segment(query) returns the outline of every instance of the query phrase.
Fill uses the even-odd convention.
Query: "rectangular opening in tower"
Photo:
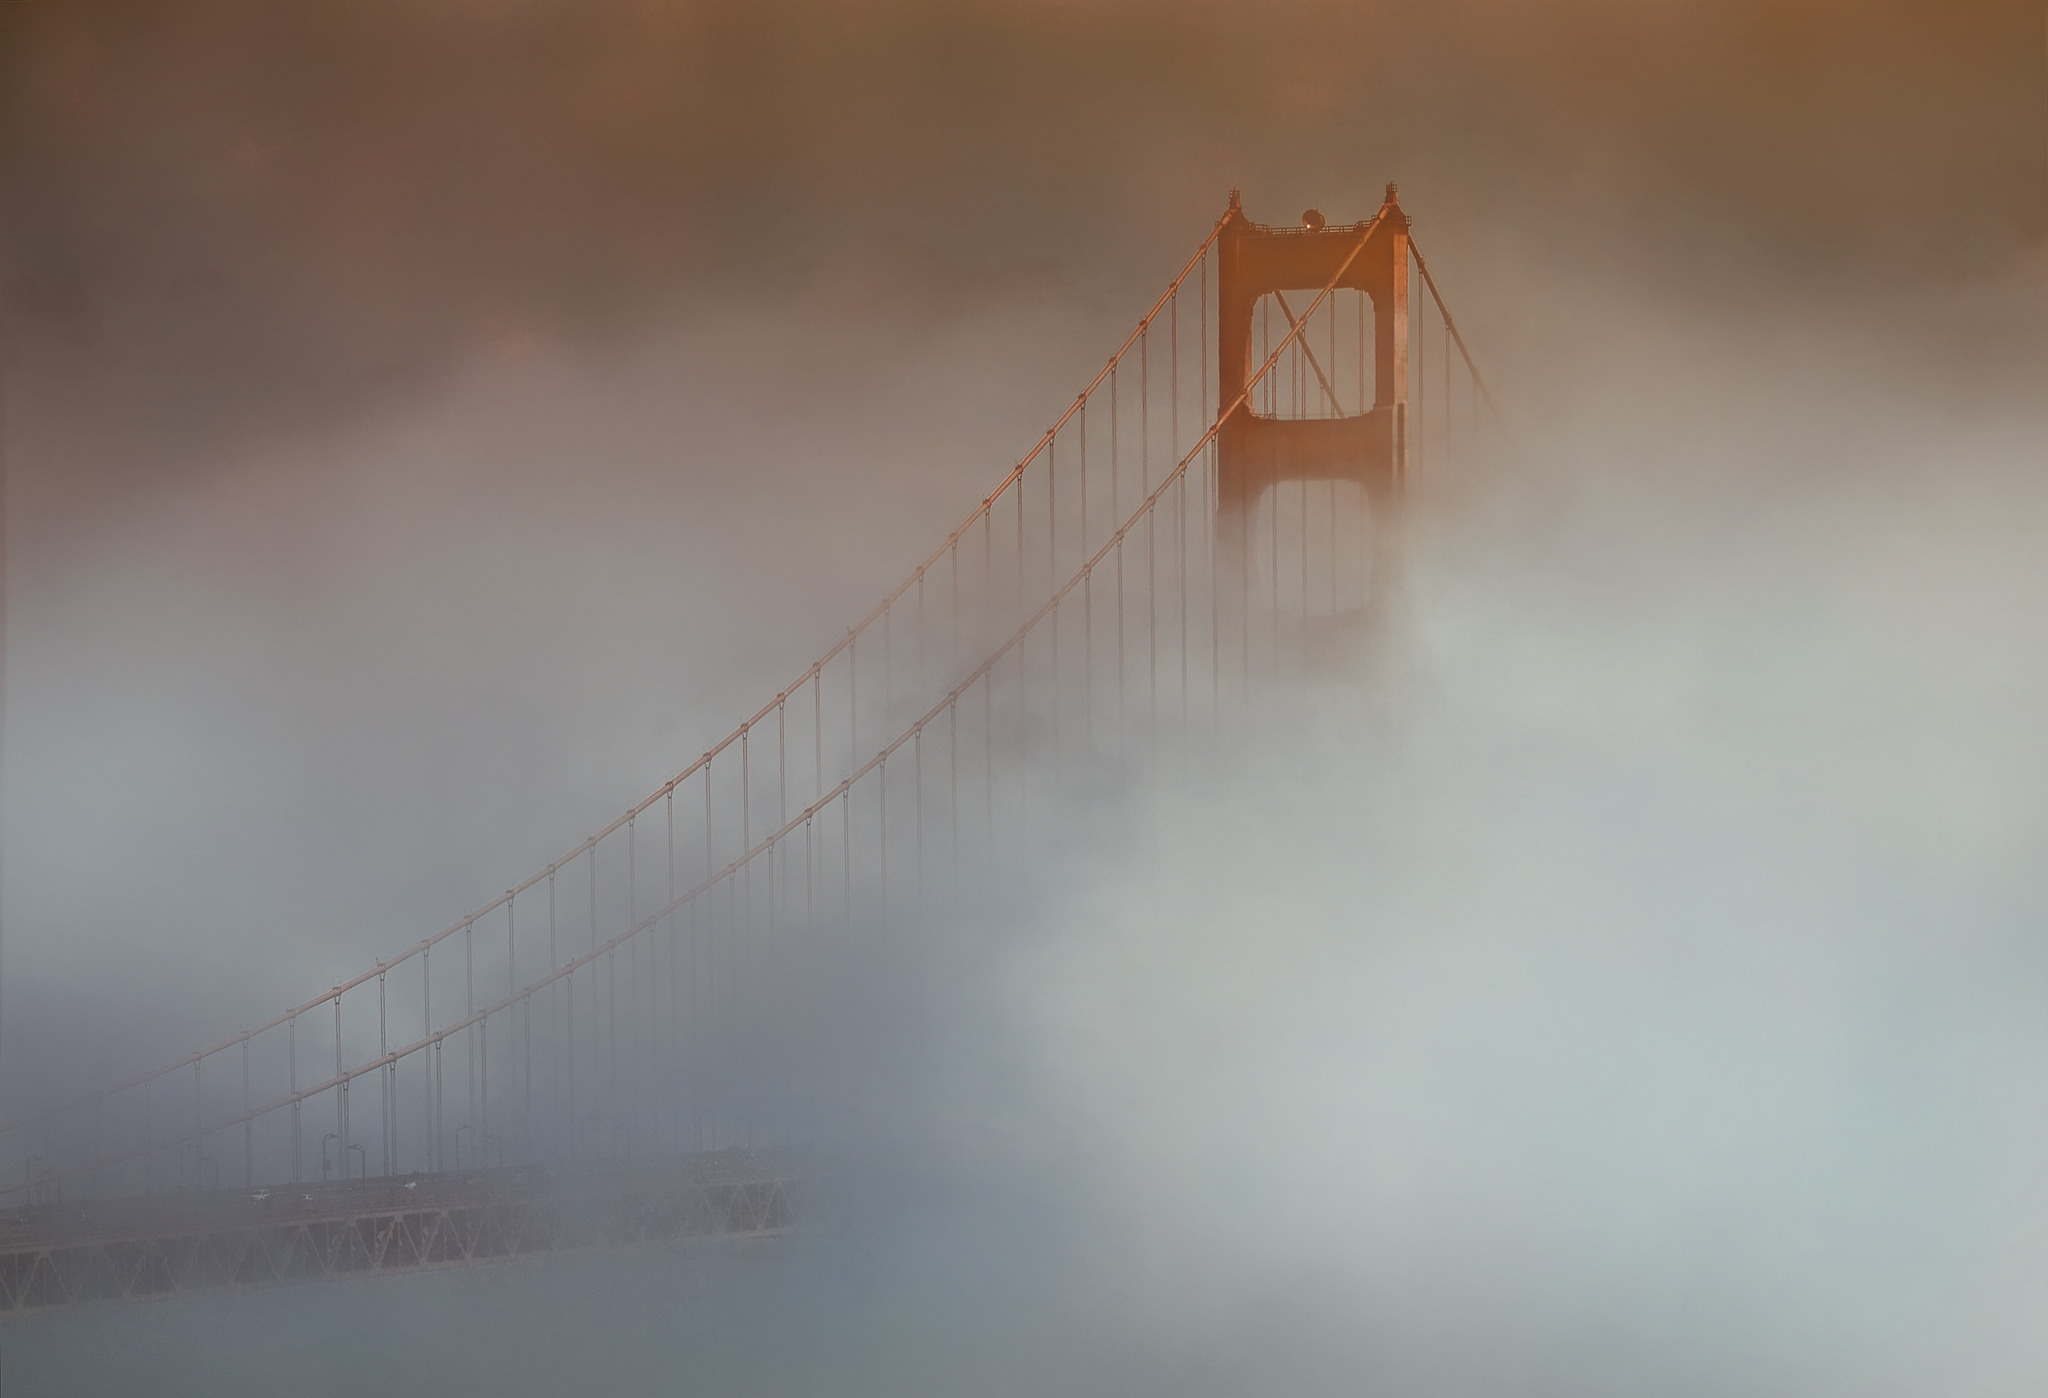
[[[1363,290],[1333,289],[1318,305],[1319,288],[1274,291],[1259,298],[1253,309],[1251,332],[1252,366],[1255,371],[1278,349],[1280,356],[1253,390],[1251,409],[1255,416],[1283,420],[1320,419],[1355,416],[1372,408],[1374,391],[1375,345],[1372,302]],[[1301,333],[1289,336],[1298,325]]]
[[[1371,506],[1364,488],[1356,482],[1339,480],[1281,481],[1261,493],[1246,518],[1244,600],[1252,615],[1284,628],[1300,622],[1358,616],[1371,600],[1372,550]]]

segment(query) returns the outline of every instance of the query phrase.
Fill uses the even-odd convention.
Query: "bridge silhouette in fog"
[[[576,1247],[783,1232],[814,1208],[825,1145],[867,1129],[873,1067],[843,1051],[839,992],[865,953],[913,957],[962,925],[970,895],[1058,816],[1060,800],[1106,768],[1170,749],[1191,757],[1340,627],[1371,617],[1395,586],[1399,505],[1408,480],[1473,448],[1493,409],[1390,185],[1381,208],[1362,223],[1263,227],[1231,205],[1104,368],[936,550],[783,690],[667,782],[545,868],[387,961],[203,1050],[0,1127],[0,1310],[24,1311],[79,1302],[439,1267]]]

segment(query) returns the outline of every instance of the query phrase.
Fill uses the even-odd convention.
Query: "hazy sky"
[[[908,314],[989,284],[1051,272],[1095,295],[1131,300],[1240,184],[1260,216],[1287,219],[1309,200],[1355,216],[1394,177],[1439,243],[1514,239],[1565,259],[1622,256],[1713,286],[1784,282],[1807,294],[1979,272],[2019,257],[2046,225],[2040,9],[2026,4],[1825,3],[1819,0],[1396,4],[464,4],[203,3],[11,6],[6,20],[4,282],[26,445],[16,470],[35,480],[39,423],[62,420],[70,447],[151,475],[196,468],[248,433],[291,431],[388,407],[492,349],[533,337],[599,351],[685,317],[706,298],[883,297]]]

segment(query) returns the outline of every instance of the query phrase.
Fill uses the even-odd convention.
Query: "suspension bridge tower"
[[[1368,605],[1374,608],[1392,581],[1394,543],[1390,528],[1402,493],[1409,434],[1409,223],[1391,183],[1375,216],[1352,226],[1328,225],[1312,210],[1297,227],[1271,227],[1250,222],[1234,189],[1218,242],[1218,401],[1225,411],[1216,442],[1216,555],[1225,577],[1241,577],[1248,564],[1248,521],[1262,499],[1284,482],[1343,481],[1362,486],[1368,502],[1370,571]],[[1325,366],[1298,319],[1337,291],[1356,291],[1371,301],[1370,351],[1361,309],[1356,394],[1349,403],[1334,360]],[[1304,378],[1303,412],[1285,413],[1259,382],[1274,365],[1255,357],[1254,336],[1276,306],[1314,381]]]

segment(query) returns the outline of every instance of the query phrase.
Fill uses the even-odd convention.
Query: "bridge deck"
[[[83,1201],[0,1214],[0,1312],[21,1312],[65,1305],[458,1266],[532,1253],[715,1236],[764,1236],[787,1231],[806,1203],[808,1170],[791,1157],[758,1152],[727,1151],[567,1166],[498,1168],[326,1183],[180,1192],[142,1198]]]

